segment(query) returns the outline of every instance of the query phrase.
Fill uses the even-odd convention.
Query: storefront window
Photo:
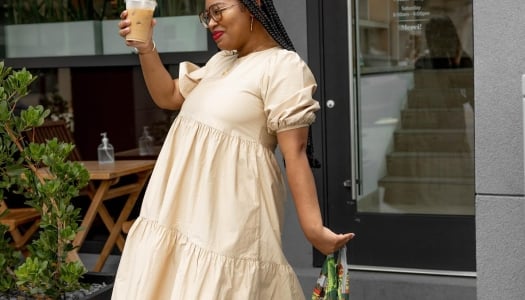
[[[10,58],[42,57],[85,56],[123,54],[130,54],[132,49],[126,47],[118,34],[117,25],[121,11],[125,9],[125,0],[82,0],[78,1],[40,0],[2,0],[0,4],[3,17],[2,27],[3,45],[3,57]],[[207,51],[207,37],[206,32],[199,23],[197,15],[203,9],[204,1],[196,0],[159,0],[155,13],[157,24],[154,33],[154,38],[159,52],[188,52]]]

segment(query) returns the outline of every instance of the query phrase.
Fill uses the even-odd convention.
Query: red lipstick
[[[214,31],[212,34],[212,38],[215,40],[217,40],[222,36],[224,32],[222,31]]]

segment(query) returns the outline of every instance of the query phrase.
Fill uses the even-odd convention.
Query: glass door
[[[350,243],[349,260],[355,266],[413,269],[423,269],[429,272],[446,271],[475,271],[474,205],[473,82],[472,1],[412,0],[346,0],[320,4],[320,35],[325,42],[320,52],[321,98],[326,103],[323,121],[326,137],[325,181],[324,206],[329,226],[338,231],[355,231],[358,237]],[[342,139],[348,141],[348,147],[341,147],[336,151],[330,149],[335,146],[329,141]],[[335,72],[333,66],[341,69],[342,61],[347,62],[347,75]],[[337,27],[337,32],[329,31],[330,26]],[[342,24],[347,25],[343,34]]]
[[[474,215],[473,119],[473,64],[471,3],[453,1],[419,0],[406,1],[398,0],[359,0],[358,16],[355,20],[356,28],[356,48],[359,58],[357,87],[359,142],[359,174],[360,192],[357,199],[359,212],[407,214]]]

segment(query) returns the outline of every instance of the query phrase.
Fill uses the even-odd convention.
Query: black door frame
[[[317,119],[312,128],[316,153],[322,163],[322,167],[314,170],[322,212],[325,224],[337,233],[353,231],[357,237],[349,243],[349,264],[400,268],[460,271],[475,271],[475,229],[474,216],[430,215],[411,215],[364,213],[358,213],[355,199],[352,199],[352,190],[343,183],[351,178],[350,145],[350,106],[348,46],[348,9],[346,0],[333,0],[327,1],[307,0],[308,63],[318,82],[318,88],[315,96],[322,106]],[[319,267],[322,263],[325,256],[314,250],[313,265]],[[324,104],[329,100],[333,100],[334,106],[330,109]]]

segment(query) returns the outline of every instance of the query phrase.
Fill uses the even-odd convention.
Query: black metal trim
[[[360,213],[352,226],[352,231],[356,233],[356,237],[348,248],[349,262],[353,264],[375,266],[384,266],[402,268],[413,268],[435,270],[468,271],[475,271],[476,267],[475,234],[475,216],[449,215],[411,215],[368,213]]]

